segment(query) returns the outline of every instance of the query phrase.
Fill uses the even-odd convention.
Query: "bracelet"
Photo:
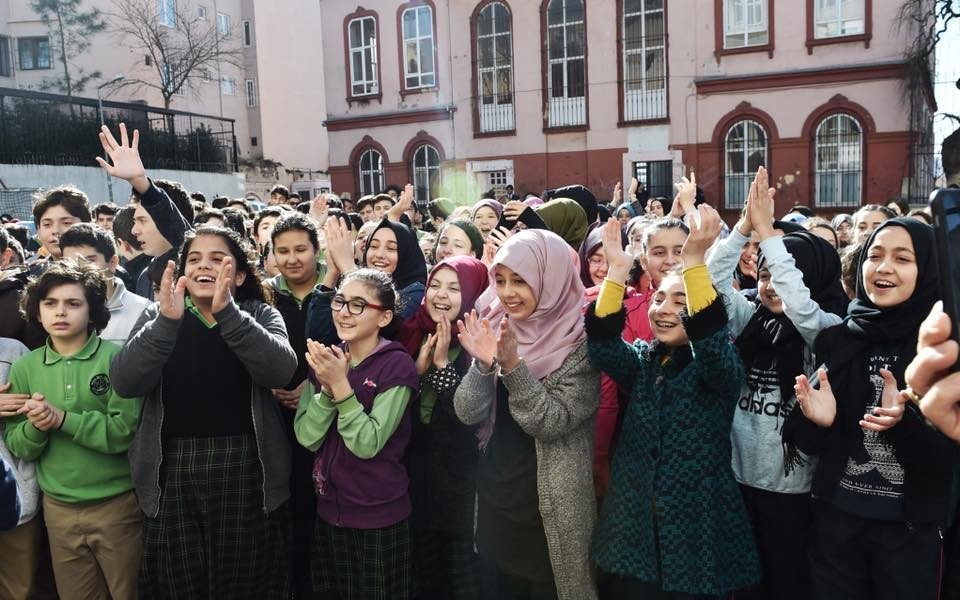
[[[919,406],[923,396],[919,394],[909,386],[904,390],[904,393],[911,402]]]

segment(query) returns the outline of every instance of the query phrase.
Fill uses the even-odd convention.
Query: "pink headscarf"
[[[519,354],[532,374],[540,381],[557,370],[563,362],[586,338],[581,309],[585,291],[573,259],[570,246],[559,236],[547,230],[525,230],[510,237],[498,251],[489,269],[490,287],[478,298],[476,305],[479,315],[487,319],[496,327],[507,314],[496,293],[494,273],[497,265],[503,265],[516,273],[532,288],[537,306],[531,315],[522,321],[512,320],[510,324],[517,337]]]

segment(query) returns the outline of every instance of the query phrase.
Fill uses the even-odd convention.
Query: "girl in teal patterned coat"
[[[628,344],[621,339],[624,317],[620,269],[628,269],[633,260],[621,250],[619,229],[613,220],[604,227],[604,247],[610,268],[595,306],[590,307],[586,320],[589,358],[596,368],[609,374],[623,390],[632,390],[618,448],[613,460],[610,486],[595,532],[592,557],[604,575],[601,598],[676,599],[720,597],[759,580],[759,564],[747,515],[731,467],[730,426],[745,372],[725,329],[727,317],[722,300],[717,297],[704,264],[704,254],[721,229],[718,213],[704,204],[699,208],[700,226],[692,218],[690,236],[683,248],[684,274],[665,277],[652,299],[649,316],[656,341]]]

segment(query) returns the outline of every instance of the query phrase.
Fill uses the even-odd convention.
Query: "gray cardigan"
[[[587,360],[587,345],[585,341],[563,361],[559,369],[539,382],[523,363],[501,378],[509,394],[508,400],[510,413],[520,427],[535,440],[539,505],[559,600],[591,600],[597,597],[590,562],[590,545],[596,518],[596,508],[592,472],[595,416],[599,403],[600,375]],[[495,391],[494,373],[483,374],[474,361],[455,393],[454,404],[457,415],[467,426],[484,422],[492,411]]]
[[[223,339],[249,371],[252,380],[250,404],[259,457],[263,474],[263,510],[270,513],[289,499],[290,452],[280,408],[270,389],[286,386],[297,365],[297,357],[288,342],[283,319],[275,307],[256,301],[244,301],[239,308],[232,300],[227,307],[215,315]],[[113,359],[110,370],[110,378],[117,393],[125,397],[145,397],[139,428],[129,450],[132,478],[141,509],[151,519],[158,515],[160,498],[161,436],[163,419],[162,384],[161,371],[176,343],[180,322],[159,314],[158,304],[154,303],[144,311],[131,333],[129,341]]]

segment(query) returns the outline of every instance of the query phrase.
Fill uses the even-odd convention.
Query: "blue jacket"
[[[730,428],[744,374],[742,363],[725,330],[726,312],[719,298],[709,307],[683,320],[691,345],[671,350],[659,344],[638,341],[632,346],[621,339],[625,311],[599,319],[591,306],[587,314],[588,356],[595,367],[606,373],[630,395],[618,447],[613,458],[610,485],[595,532],[592,558],[603,571],[659,584],[664,591],[692,594],[719,595],[749,585],[760,579],[759,563],[750,524],[731,466]]]

